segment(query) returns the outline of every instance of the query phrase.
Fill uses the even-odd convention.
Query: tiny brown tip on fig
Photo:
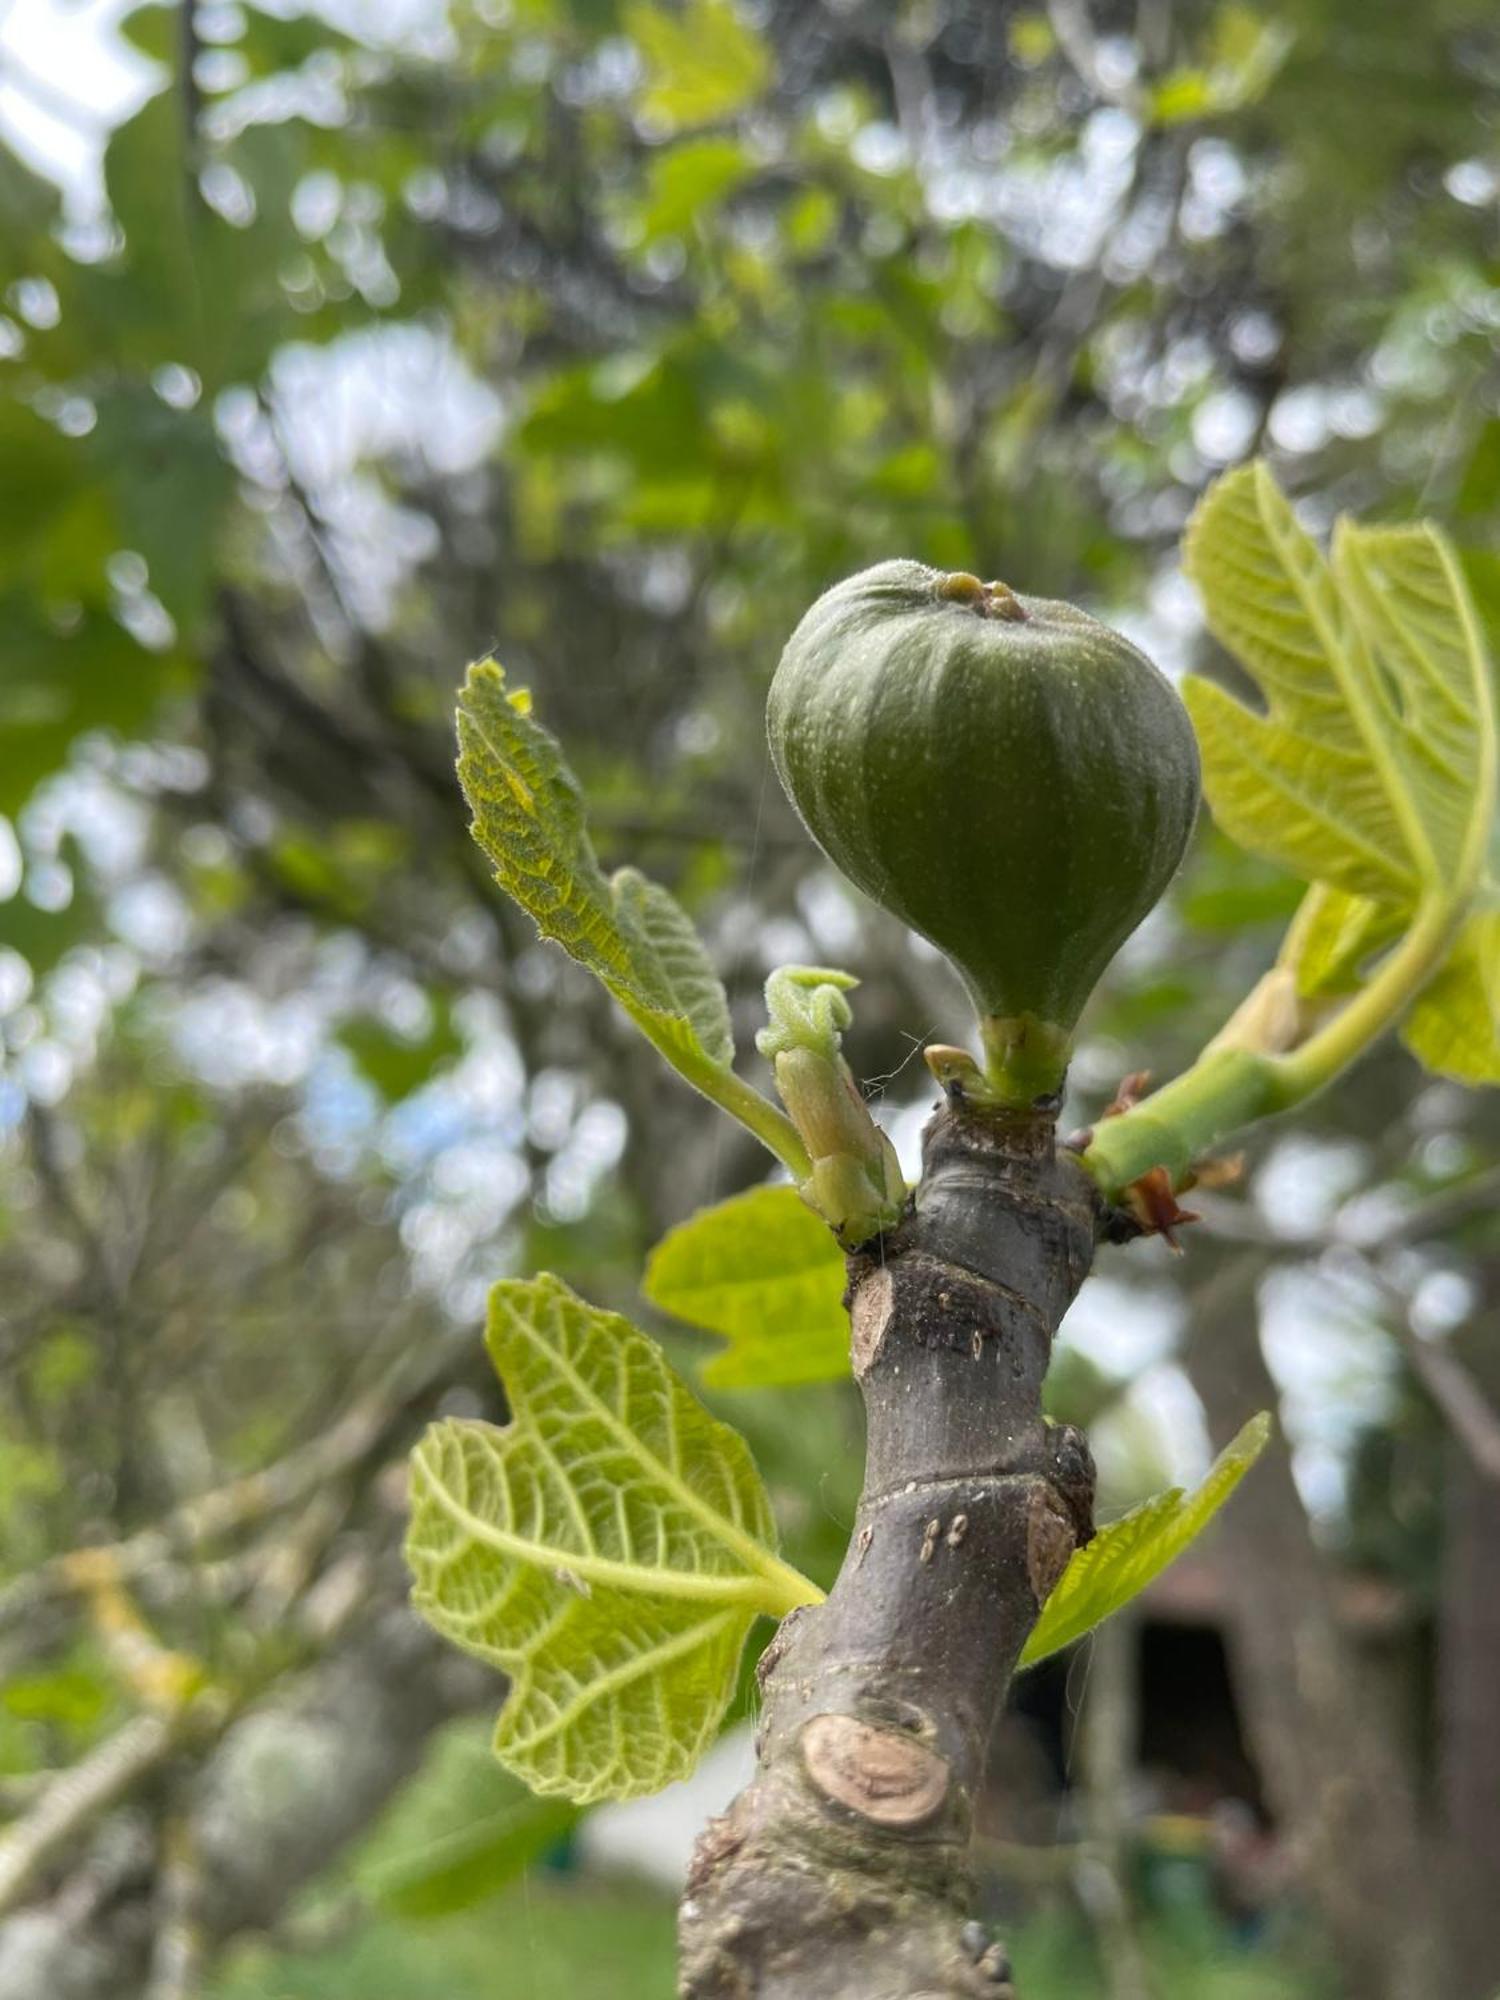
[[[934,587],[936,596],[948,601],[971,605],[979,605],[986,596],[986,585],[976,576],[967,572],[952,572],[941,577]]]
[[[1026,622],[1029,615],[1015,592],[1001,580],[991,580],[984,587],[986,595],[986,610],[989,615],[1000,617],[1013,622]]]

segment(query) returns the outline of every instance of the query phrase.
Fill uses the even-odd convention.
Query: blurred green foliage
[[[1177,532],[1209,475],[1258,446],[1312,512],[1447,522],[1491,624],[1500,620],[1500,271],[1493,231],[1500,62],[1492,0],[1207,0],[1197,8],[998,8],[977,0],[856,9],[797,0],[451,0],[444,28],[368,9],[359,37],[283,7],[209,7],[143,6],[126,18],[141,100],[104,144],[99,193],[58,191],[0,142],[0,1370],[0,1575],[153,1526],[185,1501],[318,1441],[402,1353],[434,1357],[436,1382],[400,1398],[375,1447],[312,1499],[151,1571],[139,1593],[155,1626],[251,1699],[317,1649],[293,1609],[359,1562],[369,1619],[402,1593],[386,1464],[441,1397],[494,1398],[476,1364],[480,1280],[541,1266],[630,1311],[649,1242],[762,1171],[626,1039],[604,1003],[504,910],[469,842],[452,775],[451,698],[465,660],[495,653],[577,758],[604,867],[639,863],[703,924],[747,1049],[770,962],[834,959],[863,975],[849,1057],[897,1122],[923,1095],[915,1045],[963,1019],[941,969],[820,876],[763,763],[762,696],[785,633],[836,574],[897,553],[973,568],[1120,618],[1174,667],[1207,651],[1176,571]],[[630,1894],[583,1902],[537,1877],[438,1932],[381,1920],[340,1954],[240,1967],[234,1996],[475,1991],[669,1990],[669,1921]],[[1094,1117],[1129,1069],[1180,1065],[1266,965],[1297,888],[1204,828],[1171,907],[1123,956],[1089,1018],[1075,1078],[1078,1118]],[[1351,1489],[1317,1486],[1330,1540],[1428,1592],[1441,1539],[1442,1435],[1407,1408],[1381,1299],[1358,1297],[1364,1372],[1325,1399],[1313,1470],[1371,1429]],[[1393,1052],[1307,1121],[1352,1188],[1400,1202],[1447,1188],[1495,1157],[1492,1112],[1425,1094]],[[848,1538],[861,1447],[846,1387],[734,1395],[796,1564],[826,1582]],[[56,1767],[108,1734],[126,1697],[76,1607],[6,1635],[0,1776]],[[1278,2000],[1295,1985],[1164,1950],[1163,1992]],[[1017,1945],[1029,1991],[1089,1992],[1088,1947],[1059,1926]],[[1055,1383],[1059,1408],[1161,1429],[1128,1401],[1131,1359]],[[512,1854],[508,1806],[476,1802],[476,1852]],[[1316,1242],[1292,1237],[1283,1257],[1310,1284],[1333,1285]],[[189,1758],[152,1804],[168,1815],[197,1774]],[[1169,1280],[1140,1263],[1158,1315]]]

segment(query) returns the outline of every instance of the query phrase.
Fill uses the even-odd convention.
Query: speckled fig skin
[[[900,559],[880,564],[833,587],[812,606],[786,645],[769,694],[768,735],[781,782],[815,840],[851,882],[942,950],[963,975],[982,1017],[1030,1018],[1066,1039],[1109,959],[1164,892],[1184,853],[1200,797],[1195,734],[1174,688],[1136,647],[1077,608]]]

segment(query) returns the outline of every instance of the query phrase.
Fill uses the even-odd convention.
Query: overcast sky
[[[100,164],[106,134],[150,93],[155,67],[129,46],[118,32],[118,22],[129,10],[129,0],[0,0],[0,131],[21,157],[62,186],[73,216],[94,213],[101,198]]]

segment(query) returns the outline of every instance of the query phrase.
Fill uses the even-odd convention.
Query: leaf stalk
[[[1421,904],[1410,929],[1364,988],[1298,1048],[1281,1055],[1243,1046],[1213,1045],[1181,1076],[1118,1116],[1100,1122],[1082,1158],[1107,1197],[1116,1199],[1130,1184],[1155,1167],[1164,1167],[1180,1185],[1198,1158],[1245,1125],[1300,1104],[1331,1083],[1397,1021],[1439,966],[1467,910],[1467,896],[1448,896]]]
[[[649,1013],[622,1002],[635,1025],[687,1082],[747,1128],[800,1183],[811,1175],[812,1161],[790,1118],[734,1071],[711,1061],[662,1032]]]

